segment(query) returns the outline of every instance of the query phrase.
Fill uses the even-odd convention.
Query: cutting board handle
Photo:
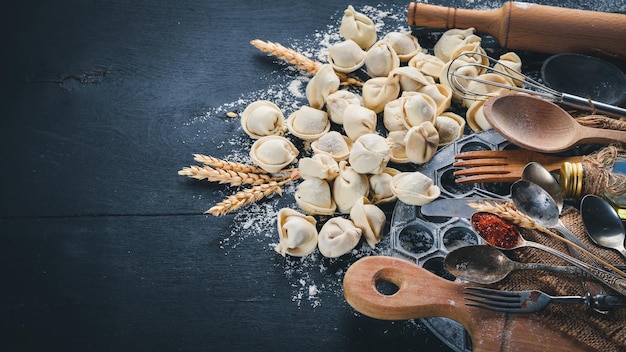
[[[413,2],[409,4],[408,25],[438,28],[457,28],[464,29],[472,27],[479,33],[491,35],[496,38],[502,47],[517,50],[523,50],[554,54],[559,53],[573,52],[612,58],[626,58],[626,14],[582,10],[520,2],[506,2],[500,9],[486,10],[475,10],[445,7]]]
[[[348,303],[359,312],[370,317],[383,320],[405,320],[429,317],[444,317],[452,319],[462,324],[472,338],[474,351],[589,351],[589,348],[553,329],[545,326],[536,315],[522,314],[514,314],[508,315],[466,306],[463,297],[463,288],[468,285],[445,280],[414,264],[402,259],[384,256],[372,256],[360,259],[348,268],[343,281],[344,295]],[[394,284],[399,289],[394,293],[386,294],[378,291],[381,283]]]

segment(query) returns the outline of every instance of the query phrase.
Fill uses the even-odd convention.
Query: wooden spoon
[[[541,152],[552,153],[565,151],[577,145],[584,144],[608,144],[616,142],[626,143],[626,132],[607,129],[594,128],[581,125],[568,113],[557,105],[546,100],[533,96],[518,94],[510,94],[494,97],[485,102],[483,110],[486,118],[493,128],[512,143],[526,149]]]
[[[384,256],[364,257],[351,265],[346,272],[343,283],[345,298],[352,307],[363,314],[373,318],[385,320],[405,320],[430,317],[443,317],[452,319],[462,324],[471,336],[474,352],[501,351],[588,351],[589,347],[547,325],[540,316],[531,314],[508,314],[495,312],[465,305],[463,289],[470,284],[447,281],[414,264],[402,259]],[[376,288],[383,283],[391,283],[399,288],[394,294],[383,294]]]

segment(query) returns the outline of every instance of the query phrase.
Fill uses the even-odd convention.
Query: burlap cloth
[[[616,308],[608,314],[603,315],[582,304],[555,304],[550,304],[543,310],[537,313],[548,325],[601,352],[616,351],[626,351],[626,308]],[[586,292],[580,278],[575,276],[562,275],[544,271],[532,270],[513,271],[505,280],[491,286],[497,288],[509,290],[520,290],[537,289],[552,295],[584,295]],[[617,251],[603,249],[592,243],[588,238],[585,232],[580,214],[574,208],[566,208],[563,213],[561,219],[565,226],[585,243],[591,249],[593,253],[614,265],[622,265],[626,264],[624,260]],[[552,255],[538,249],[530,248],[521,248],[510,252],[510,258],[523,262],[537,262],[558,265],[569,265],[568,263]],[[522,229],[522,234],[526,240],[538,242],[567,253],[567,249],[564,243],[538,231],[534,231]]]

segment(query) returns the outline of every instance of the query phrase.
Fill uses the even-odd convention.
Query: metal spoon
[[[562,234],[565,238],[585,249],[590,250],[582,241],[563,225],[559,217],[560,213],[557,205],[554,200],[548,192],[538,185],[527,180],[518,180],[511,185],[511,198],[516,208],[521,212],[530,217],[543,227],[556,230]]]
[[[587,273],[577,267],[569,266],[557,266],[538,263],[524,263],[511,260],[499,250],[491,246],[481,245],[470,245],[457,248],[447,254],[444,261],[444,267],[451,274],[460,279],[482,284],[490,284],[498,282],[504,279],[514,270],[544,270],[563,274],[590,277]]]
[[[554,103],[534,96],[517,94],[505,94],[488,99],[484,104],[483,112],[487,120],[493,128],[508,140],[518,146],[533,151],[553,153],[565,151],[580,144],[609,144],[615,142],[626,143],[626,132],[615,130],[589,127],[581,125],[566,111]]]
[[[547,169],[537,162],[529,162],[524,168],[522,174],[521,179],[530,181],[544,189],[553,199],[558,209],[559,215],[562,211],[564,203],[560,185],[551,173]]]
[[[499,239],[491,236],[481,233],[482,229],[475,227],[475,217],[487,214],[478,212],[472,216],[472,226],[478,235],[486,242],[496,248],[503,250],[511,250],[526,247],[530,247],[542,250],[570,263],[586,272],[591,276],[623,295],[626,295],[626,279],[617,275],[599,268],[590,265],[557,250],[539,243],[525,240],[517,230],[513,233],[508,235],[506,248],[498,246],[495,242]],[[496,216],[498,215],[488,214],[491,216]]]
[[[626,237],[626,233],[622,222],[614,208],[607,202],[601,198],[595,195],[586,195],[582,200],[580,205],[583,224],[588,235],[591,240],[598,245],[606,248],[618,250],[626,259],[626,249],[624,246],[624,241]]]

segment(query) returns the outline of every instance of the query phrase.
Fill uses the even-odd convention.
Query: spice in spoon
[[[520,245],[521,237],[516,226],[506,221],[497,215],[485,212],[477,212],[472,215],[471,220],[471,225],[485,241],[496,247],[504,249],[512,249],[517,247]]]

